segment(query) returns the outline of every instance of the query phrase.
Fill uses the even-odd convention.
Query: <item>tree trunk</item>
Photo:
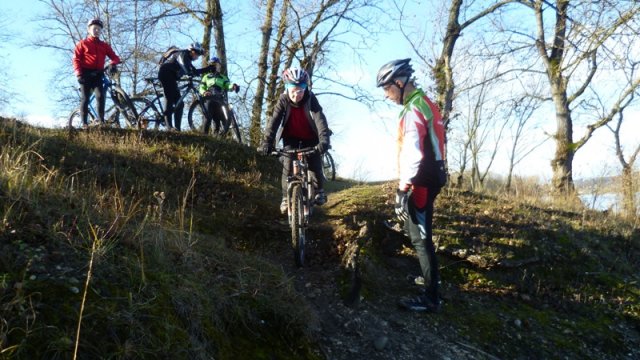
[[[273,12],[275,5],[275,0],[268,0],[266,7],[266,16],[263,25],[261,29],[262,33],[262,39],[260,53],[258,63],[258,73],[257,77],[258,81],[256,91],[255,98],[252,109],[250,130],[249,137],[250,145],[255,147],[259,145],[261,140],[262,134],[261,127],[262,111],[264,99],[265,89],[267,81],[266,77],[268,68],[267,61],[269,50],[269,44],[272,32]]]
[[[280,21],[278,27],[278,31],[275,44],[272,55],[271,70],[267,85],[267,109],[265,115],[267,119],[272,116],[276,101],[278,96],[276,94],[277,85],[279,77],[279,72],[283,45],[288,23],[287,13],[290,2],[289,0],[285,0],[282,5],[280,16]]]
[[[437,92],[437,103],[441,110],[441,114],[445,125],[445,133],[447,133],[449,118],[452,108],[454,89],[453,73],[451,64],[451,60],[457,39],[459,38],[461,31],[461,27],[458,20],[463,0],[453,0],[450,7],[447,29],[441,54],[437,61],[433,71]]]
[[[636,192],[634,184],[634,179],[633,168],[628,165],[623,168],[622,175],[622,184],[623,204],[622,209],[623,213],[627,218],[632,219],[636,219],[638,213],[636,203]]]
[[[206,17],[207,21],[205,25],[205,36],[204,40],[206,40],[207,31],[213,25],[216,53],[221,62],[221,71],[223,74],[227,74],[227,59],[223,23],[223,14],[219,0],[208,0],[207,5],[207,15],[211,15],[210,22],[208,22],[208,16]],[[208,44],[204,44],[206,50],[210,48]],[[206,56],[210,56],[212,54],[205,54]],[[205,59],[207,63],[209,59]],[[210,36],[210,29],[209,34]]]
[[[556,116],[557,128],[555,136],[556,145],[556,149],[554,157],[551,163],[553,172],[552,182],[553,188],[556,192],[563,194],[571,194],[575,192],[574,184],[572,176],[572,166],[575,153],[573,145],[573,133],[571,113],[567,99],[566,91],[563,87],[558,91],[557,86],[552,86],[552,96],[556,110]],[[562,81],[562,79],[554,79],[558,81]]]

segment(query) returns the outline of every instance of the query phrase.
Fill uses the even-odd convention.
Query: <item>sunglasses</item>
[[[292,93],[297,94],[303,93],[305,90],[305,88],[297,87],[291,87],[287,89]]]

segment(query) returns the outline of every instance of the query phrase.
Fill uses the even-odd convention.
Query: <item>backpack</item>
[[[173,45],[175,46],[170,46],[162,55],[158,63],[160,65],[164,64],[173,54],[181,50],[177,46]]]

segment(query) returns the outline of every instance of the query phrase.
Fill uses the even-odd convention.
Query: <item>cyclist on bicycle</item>
[[[284,71],[282,77],[286,91],[279,98],[275,107],[274,112],[265,129],[265,135],[259,150],[262,154],[269,154],[276,144],[282,139],[285,150],[316,146],[318,152],[309,157],[309,167],[312,182],[316,190],[315,203],[320,206],[328,200],[323,189],[323,180],[321,158],[321,154],[327,151],[330,147],[330,136],[326,118],[316,97],[309,89],[309,77],[305,69],[291,68]],[[291,170],[291,159],[284,156],[283,163],[282,184],[283,196],[280,208],[282,213],[286,213],[288,209],[287,198],[287,179]]]
[[[211,68],[209,73],[203,76],[199,88],[199,93],[205,97],[205,104],[206,110],[211,116],[214,122],[214,133],[219,132],[221,121],[225,116],[222,109],[226,104],[225,98],[222,92],[232,91],[239,92],[240,87],[236,83],[231,83],[228,77],[221,73],[221,63],[219,58],[214,56],[210,59],[209,63]],[[211,124],[208,120],[204,127],[204,133],[208,135]]]
[[[113,72],[117,71],[116,65],[121,62],[120,58],[117,56],[109,44],[101,40],[100,37],[103,27],[103,22],[99,19],[92,19],[87,23],[88,36],[77,43],[74,49],[73,64],[75,74],[80,85],[81,99],[80,110],[83,128],[88,128],[88,109],[91,92],[95,92],[95,97],[98,103],[98,115],[100,123],[104,123],[104,119],[106,95],[103,86],[103,81],[105,58],[109,56],[110,62],[110,71]]]
[[[205,51],[201,44],[196,42],[191,44],[187,49],[174,51],[159,67],[158,78],[163,88],[165,98],[163,119],[168,130],[173,130],[180,131],[181,122],[184,105],[184,102],[177,103],[181,96],[177,81],[183,76],[187,75],[191,76],[195,75],[199,75],[209,70],[209,67],[198,69],[195,68],[192,62],[200,57]],[[172,113],[175,121],[172,125],[171,119]]]

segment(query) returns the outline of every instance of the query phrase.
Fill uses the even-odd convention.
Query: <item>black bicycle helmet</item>
[[[381,87],[388,84],[392,83],[396,79],[400,77],[407,77],[407,81],[414,71],[410,63],[410,58],[402,59],[394,60],[382,66],[379,70],[377,76],[377,87]]]
[[[195,51],[196,53],[200,55],[204,55],[204,49],[200,43],[196,42],[191,44],[190,45],[188,49],[191,50]]]
[[[100,28],[104,28],[103,22],[99,19],[98,18],[94,18],[87,23],[87,27],[89,27],[93,25],[96,25],[100,27]]]
[[[309,83],[308,82],[309,77],[308,74],[304,69],[296,68],[289,68],[284,71],[282,77],[285,84],[300,85]]]

